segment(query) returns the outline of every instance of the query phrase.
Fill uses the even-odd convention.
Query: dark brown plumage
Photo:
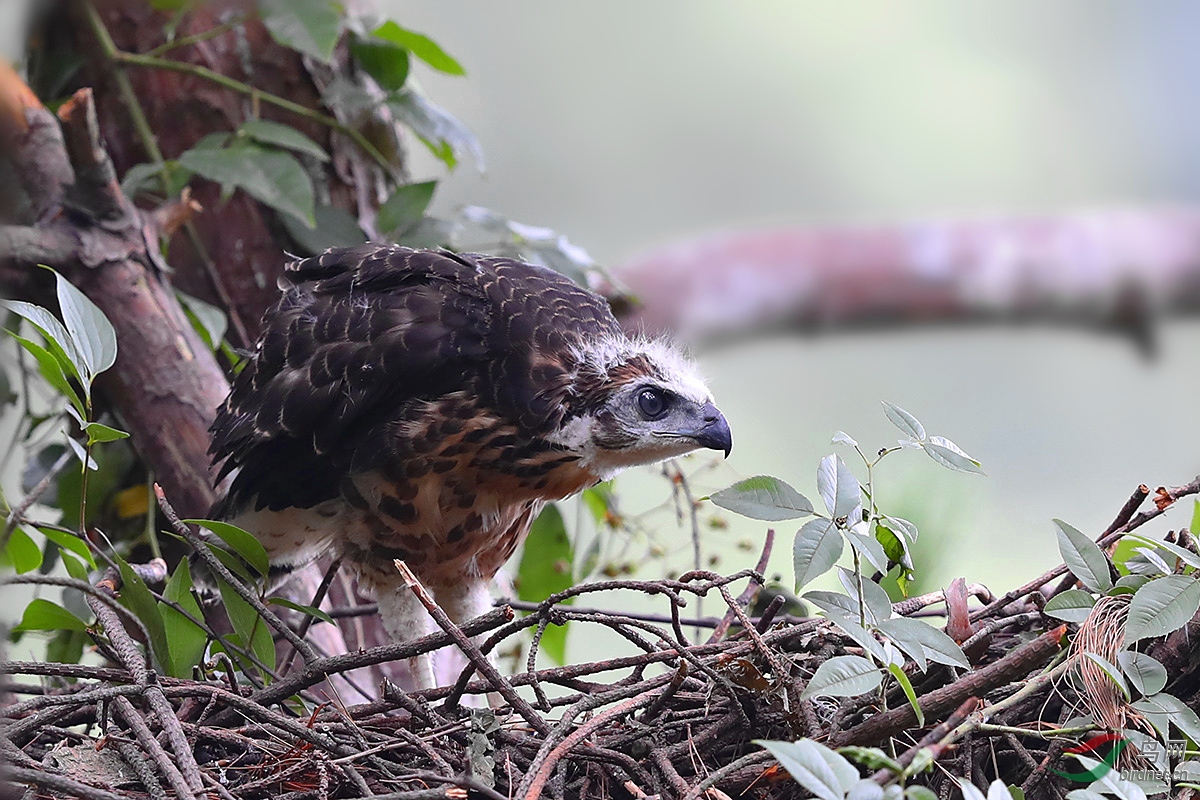
[[[400,587],[391,560],[403,558],[430,587],[451,616],[460,619],[484,609],[487,583],[518,545],[546,501],[566,497],[632,464],[647,463],[702,447],[729,448],[729,429],[687,361],[662,343],[626,338],[604,300],[551,270],[503,258],[370,245],[336,250],[290,264],[281,283],[285,294],[266,316],[263,335],[214,422],[211,451],[228,486],[214,513],[254,532],[279,566],[304,563],[330,547],[336,548],[378,592],[385,623],[396,636],[416,635],[422,626],[408,593]]]

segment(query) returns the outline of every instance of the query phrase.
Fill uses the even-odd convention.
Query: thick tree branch
[[[693,339],[718,339],[780,329],[819,331],[927,323],[1022,321],[1077,324],[1118,330],[1146,346],[1150,341],[1150,321],[1159,314],[1194,314],[1200,311],[1200,209],[1089,212],[1044,218],[942,221],[866,229],[789,229],[726,233],[676,243],[629,260],[613,271],[643,303],[627,324],[655,331],[671,330]]]
[[[9,173],[27,181],[0,187],[0,207],[10,209],[4,220],[34,224],[0,227],[0,261],[6,262],[5,274],[23,276],[8,290],[53,307],[52,296],[31,266],[43,262],[63,272],[103,310],[116,329],[119,347],[116,365],[98,378],[97,387],[131,433],[133,441],[175,503],[189,515],[204,515],[214,498],[207,457],[208,425],[228,386],[222,370],[192,328],[164,277],[157,227],[120,192],[112,165],[103,149],[91,92],[81,89],[60,111],[62,126],[28,94],[11,85],[17,76],[9,72],[0,75],[0,98],[23,106],[0,108],[0,137],[14,144],[4,160]]]

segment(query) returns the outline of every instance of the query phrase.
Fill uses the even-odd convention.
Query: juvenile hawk
[[[211,454],[231,481],[213,513],[256,534],[277,567],[299,566],[334,548],[375,591],[385,629],[398,639],[416,638],[432,624],[392,565],[396,558],[406,561],[452,619],[463,621],[488,610],[488,583],[522,541],[546,502],[570,496],[630,466],[651,463],[703,448],[730,451],[731,431],[693,366],[667,343],[625,336],[604,300],[551,270],[505,258],[367,244],[293,262],[281,280],[284,295],[265,317],[263,334],[213,424]],[[428,672],[417,676],[418,684],[432,683]]]

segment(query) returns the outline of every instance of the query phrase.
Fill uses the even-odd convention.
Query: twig
[[[764,541],[763,547],[755,567],[755,572],[765,575],[773,547],[775,536],[775,529],[768,529]],[[735,617],[735,607],[731,605],[709,638],[710,643],[723,639]],[[748,606],[763,586],[752,580],[747,587],[738,598],[737,607],[742,608]],[[761,632],[761,628],[755,623],[755,629]],[[700,570],[697,565],[696,570]]]
[[[342,558],[338,557],[333,560],[324,575],[321,582],[318,586],[309,605],[314,608],[319,608],[324,599],[333,580],[342,564]],[[316,618],[311,615],[306,614],[297,632],[297,636],[303,639],[307,634]],[[281,674],[288,674],[298,651],[293,649],[286,657],[277,671]]]
[[[931,746],[940,741],[952,730],[966,720],[968,716],[979,708],[981,702],[978,698],[972,697],[966,700],[952,713],[947,718],[932,729],[914,745],[899,756],[896,760],[902,767],[907,768],[921,749]],[[884,768],[877,771],[871,778],[881,786],[885,786],[896,774],[890,769]]]
[[[558,761],[573,747],[604,724],[653,701],[654,692],[646,692],[627,700],[597,715],[587,722],[577,728],[560,743],[552,748],[548,747],[552,740],[548,740],[534,760],[538,765],[537,771],[525,777],[515,794],[528,800],[537,800]]]
[[[75,780],[59,774],[25,767],[9,766],[4,769],[2,775],[19,783],[34,786],[38,786],[82,800],[129,800],[125,795],[121,795],[87,784]]]
[[[107,730],[106,736],[108,740],[114,742],[117,750],[123,760],[138,777],[148,794],[151,800],[167,800],[167,796],[154,772],[149,766],[142,752],[131,742],[124,739],[119,730],[114,726],[110,725]]]
[[[128,725],[144,752],[153,762],[177,796],[199,800],[197,792],[201,790],[202,782],[197,769],[195,775],[196,785],[184,777],[181,771],[162,748],[147,725],[127,697],[114,698],[113,705],[118,716]],[[190,750],[185,752],[195,768],[195,763]],[[183,761],[183,753],[177,753],[176,757]]]
[[[977,631],[960,645],[964,651],[970,650],[978,643],[987,639],[998,630],[1008,627],[1028,625],[1041,619],[1041,612],[1034,611],[1022,613],[991,621]]]
[[[546,722],[516,691],[508,680],[502,676],[492,663],[457,625],[446,614],[435,601],[404,561],[397,559],[393,562],[408,587],[418,599],[441,629],[449,635],[471,663],[487,680],[512,708],[518,713],[539,733],[545,735],[550,729]]]
[[[970,697],[979,697],[991,690],[1024,675],[1058,651],[1067,626],[1061,626],[1042,635],[988,666],[970,673],[950,684],[918,697],[920,705],[927,718],[935,719],[959,706]],[[915,724],[916,717],[912,707],[906,704],[874,716],[854,727],[837,734],[831,739],[836,746],[851,744],[872,745]]]
[[[74,455],[70,448],[66,448],[42,478],[10,513],[3,534],[0,538],[0,548],[4,547],[16,526],[23,520],[25,514],[29,509],[46,491],[58,475],[70,462]],[[0,228],[0,237],[2,237],[4,228]],[[0,258],[4,255],[0,247]]]
[[[448,633],[440,632],[404,642],[395,642],[360,651],[326,657],[306,665],[304,671],[285,676],[252,695],[251,699],[260,705],[267,706],[288,698],[297,692],[317,684],[336,673],[387,662],[401,660],[447,646],[455,641]],[[465,623],[461,629],[467,636],[473,636],[493,629],[512,620],[511,609],[496,609],[487,614]],[[436,691],[427,694],[437,695]]]
[[[119,64],[144,68],[168,70],[182,73],[204,80],[249,97],[256,101],[275,106],[303,118],[320,124],[348,137],[368,155],[389,175],[395,175],[395,168],[383,154],[359,131],[332,117],[280,96],[257,88],[200,65],[118,50],[114,47],[109,56]]]
[[[87,602],[104,628],[123,665],[144,689],[144,694],[151,708],[157,716],[178,761],[178,767],[163,755],[160,770],[170,770],[180,776],[180,781],[193,792],[200,791],[202,784],[199,769],[179,722],[158,684],[156,675],[147,668],[146,660],[111,608],[100,602],[95,595],[87,595]],[[129,715],[137,716],[127,697],[114,698],[114,707],[123,715],[141,741],[143,735],[136,725],[141,719],[132,720]],[[115,586],[112,577],[99,582],[96,588],[101,593],[115,596]],[[171,773],[163,772],[177,794],[181,793]]]

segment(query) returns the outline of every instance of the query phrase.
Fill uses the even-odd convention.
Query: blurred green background
[[[446,0],[383,3],[402,24],[432,35],[467,68],[466,80],[418,71],[424,89],[478,133],[488,158],[485,175],[464,166],[440,185],[435,212],[480,202],[524,222],[558,228],[603,263],[614,264],[663,243],[722,229],[847,224],[1190,203],[1200,197],[1200,47],[1200,6],[1183,2],[926,2],[921,4],[614,0],[591,4],[528,0],[493,4]],[[897,453],[877,473],[885,505],[923,525],[924,589],[940,587],[958,574],[1003,589],[1058,562],[1051,516],[1093,533],[1105,527],[1136,485],[1186,483],[1200,468],[1199,323],[1167,322],[1158,360],[1145,361],[1127,342],[1075,330],[945,328],[818,338],[783,337],[702,351],[701,360],[734,431],[736,447],[727,463],[696,475],[699,494],[757,472],[775,474],[814,498],[816,465],[838,428],[871,447],[893,443],[897,433],[882,416],[880,399],[900,404],[984,463],[987,479],[944,472],[920,453]],[[730,569],[752,564],[765,525],[732,519],[729,530],[705,529],[705,548]],[[627,510],[656,506],[668,493],[666,482],[640,473],[617,480]],[[658,525],[676,568],[691,563],[688,535],[667,512]],[[790,543],[796,524],[783,523],[772,567],[790,580]],[[415,147],[416,177],[441,175],[438,165]],[[1187,524],[1191,506],[1169,518],[1176,527]],[[751,554],[736,548],[739,539],[754,542]]]

